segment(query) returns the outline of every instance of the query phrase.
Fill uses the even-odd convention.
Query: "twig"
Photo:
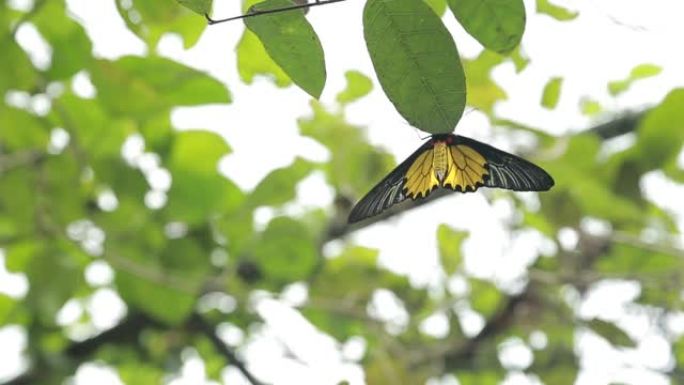
[[[213,19],[207,14],[204,15],[209,25],[212,25],[256,16],[283,12],[311,7],[344,1],[346,0],[317,0],[312,3],[297,4],[285,7],[265,10],[249,11],[245,14],[237,16],[221,19]]]

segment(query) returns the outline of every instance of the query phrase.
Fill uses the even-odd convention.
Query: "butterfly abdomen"
[[[448,148],[445,142],[437,141],[434,145],[433,149],[434,153],[433,160],[433,168],[435,176],[440,183],[442,183],[448,171],[448,153],[447,155]]]

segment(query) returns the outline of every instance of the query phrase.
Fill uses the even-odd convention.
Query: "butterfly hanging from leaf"
[[[413,200],[426,198],[434,189],[441,188],[462,192],[474,192],[481,186],[502,188],[517,191],[547,191],[554,185],[554,180],[546,171],[530,162],[512,154],[497,149],[491,146],[466,137],[452,134],[437,134],[431,136],[429,140],[392,171],[354,206],[347,221],[353,223],[379,214],[388,208],[409,198]]]

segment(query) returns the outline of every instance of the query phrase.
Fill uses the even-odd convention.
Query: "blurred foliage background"
[[[245,191],[217,170],[218,161],[232,151],[222,136],[208,130],[175,130],[169,117],[174,107],[231,103],[233,96],[223,83],[205,73],[156,54],[154,48],[164,33],[180,34],[186,49],[196,43],[207,24],[199,14],[211,9],[211,1],[116,1],[117,8],[127,27],[149,45],[149,54],[110,60],[94,56],[88,33],[68,12],[64,0],[40,0],[22,9],[0,1],[0,190],[0,248],[6,270],[25,278],[29,288],[21,294],[0,294],[0,325],[24,330],[28,340],[21,371],[3,379],[7,384],[62,384],[87,364],[109,368],[125,384],[170,383],[183,369],[189,355],[200,358],[207,381],[221,382],[227,367],[241,372],[243,383],[307,383],[303,373],[275,380],[268,373],[279,361],[306,362],[283,341],[267,366],[254,364],[245,353],[246,347],[262,337],[265,322],[259,303],[268,300],[280,303],[333,340],[345,362],[361,369],[367,384],[498,384],[516,374],[541,384],[574,384],[581,373],[579,336],[587,333],[625,353],[641,346],[643,337],[619,315],[580,312],[581,303],[599,286],[634,294],[621,306],[642,318],[670,357],[667,365],[645,368],[676,384],[683,382],[684,342],[674,320],[681,319],[684,261],[676,213],[665,210],[644,194],[643,176],[656,172],[676,184],[684,182],[684,172],[678,160],[684,140],[684,90],[675,90],[646,110],[624,114],[587,99],[581,109],[598,123],[577,133],[560,137],[497,116],[492,106],[507,95],[491,77],[493,67],[511,61],[519,72],[529,63],[517,48],[526,20],[522,2],[512,1],[483,16],[468,1],[425,0],[435,13],[423,5],[399,0],[395,5],[429,13],[428,22],[452,10],[465,29],[488,48],[475,58],[462,61],[468,91],[467,104],[485,113],[503,136],[525,135],[536,143],[519,151],[548,170],[558,183],[552,191],[534,197],[497,191],[484,192],[493,205],[504,200],[514,209],[508,232],[541,234],[546,246],[535,255],[517,285],[503,287],[496,281],[471,275],[464,266],[462,246],[469,233],[443,224],[436,233],[442,280],[426,288],[411,284],[409,277],[389,270],[378,263],[378,251],[355,244],[347,235],[399,214],[399,209],[350,229],[345,220],[351,205],[395,165],[392,155],[367,141],[364,128],[348,123],[344,114],[349,103],[361,103],[376,83],[358,71],[347,72],[347,88],[339,91],[334,108],[312,100],[310,114],[297,118],[301,134],[322,144],[331,155],[324,163],[298,158],[291,165],[271,171],[252,191]],[[326,82],[321,45],[303,15],[297,13],[276,28],[265,19],[252,18],[237,47],[238,72],[245,83],[265,74],[280,88],[293,83],[317,98]],[[413,77],[406,60],[443,60],[423,53],[414,58],[375,50],[368,42],[382,88],[407,120],[444,130],[444,121],[433,122],[432,105],[413,107],[413,101],[435,95],[413,87],[414,97],[395,87],[391,77]],[[314,172],[321,172],[334,193],[334,204],[291,214],[284,208],[295,199],[297,184]],[[16,39],[18,29],[30,24],[50,46],[51,59],[43,63],[32,60]],[[642,78],[659,75],[657,65],[638,65],[628,77],[606,85],[615,96]],[[544,89],[541,104],[548,109],[556,107],[564,79],[554,76]],[[562,22],[578,16],[545,0],[537,0],[536,9]],[[464,87],[458,76],[433,71],[421,75],[434,85]],[[87,76],[96,91],[87,96],[73,91],[72,81]],[[255,225],[255,210],[271,207],[278,214],[264,226]],[[451,128],[458,121],[466,100],[445,107]],[[483,31],[481,21],[501,16],[501,29]],[[627,137],[628,145],[606,152],[606,142]],[[401,24],[388,32],[400,37],[414,33]],[[304,43],[292,47],[282,27]],[[483,321],[475,330],[464,326],[473,316]],[[459,91],[439,88],[435,101]],[[91,305],[102,300],[117,317]],[[385,300],[399,310],[392,313],[377,305]],[[410,44],[430,45],[418,32]],[[433,44],[449,44],[450,35],[441,31],[443,39]],[[366,39],[382,39],[370,27]],[[245,12],[256,1],[246,1]]]

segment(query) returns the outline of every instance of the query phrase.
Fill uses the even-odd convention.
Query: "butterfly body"
[[[348,222],[355,222],[378,214],[391,206],[409,198],[413,200],[425,198],[435,189],[443,188],[461,192],[472,192],[482,186],[495,187],[519,191],[540,191],[547,190],[553,186],[554,182],[550,175],[539,167],[523,159],[467,137],[450,134],[438,134],[433,136],[370,191],[353,209]]]

